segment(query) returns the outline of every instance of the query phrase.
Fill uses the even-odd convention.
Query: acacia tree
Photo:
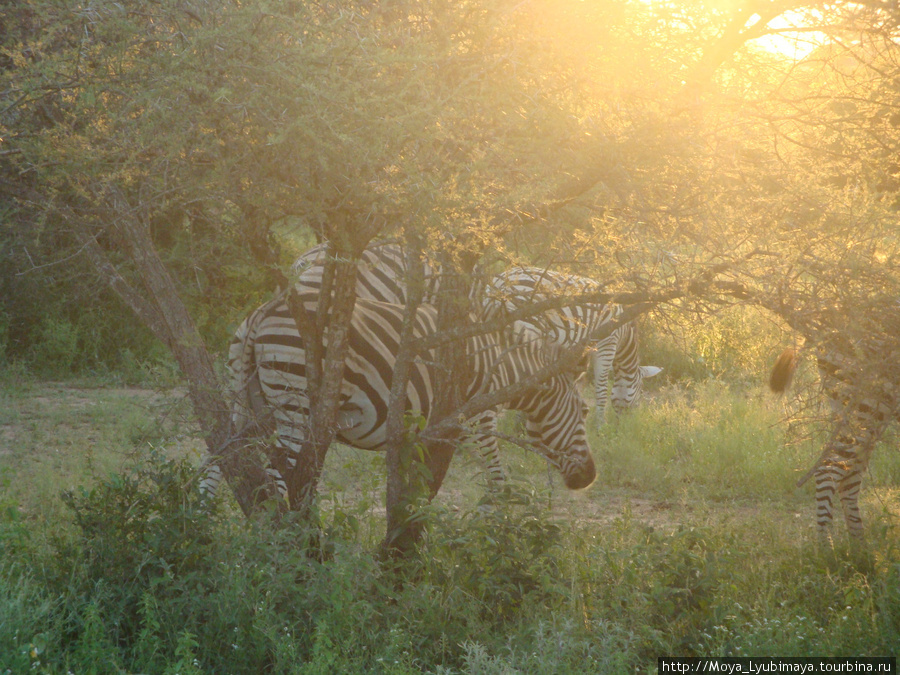
[[[212,450],[228,446],[226,406],[218,394],[212,363],[164,261],[167,245],[198,236],[243,240],[261,263],[273,263],[266,241],[272,224],[297,215],[335,248],[327,275],[336,293],[324,295],[308,343],[327,346],[309,364],[323,376],[314,387],[310,437],[316,460],[299,485],[310,486],[332,434],[346,327],[353,301],[353,260],[374,235],[401,228],[419,229],[429,238],[440,221],[441,235],[471,233],[487,241],[510,194],[521,188],[523,169],[541,169],[534,147],[527,162],[506,159],[526,135],[545,125],[534,113],[548,108],[529,99],[528,80],[515,71],[516,47],[509,34],[497,29],[511,8],[487,4],[382,9],[343,3],[313,5],[200,6],[187,10],[175,3],[97,3],[88,9],[48,7],[22,16],[40,24],[18,45],[6,72],[11,100],[6,121],[15,150],[8,172],[35,176],[29,190],[18,180],[13,191],[23,213],[50,224],[54,232],[93,264],[131,309],[171,350],[192,384],[191,396]]]
[[[401,2],[389,6],[334,0],[328,2],[184,3],[135,1],[66,6],[40,3],[4,8],[3,96],[2,190],[14,201],[17,232],[45,257],[11,255],[19,269],[86,260],[170,349],[191,383],[191,397],[214,455],[229,447],[227,411],[200,326],[232,324],[259,300],[262,284],[236,283],[236,268],[284,285],[290,229],[301,226],[332,246],[327,284],[312,321],[295,312],[313,370],[308,463],[292,478],[291,505],[306,505],[333,432],[346,330],[353,304],[354,259],[375,236],[398,235],[464,279],[476,261],[535,262],[597,277],[637,314],[663,301],[765,297],[773,279],[798,279],[856,237],[881,242],[896,208],[893,13],[879,5],[863,3],[649,3],[541,1]],[[798,18],[803,32],[828,26],[833,45],[798,64],[753,47],[753,40],[785,29],[772,26],[779,15]],[[459,283],[440,313],[445,327],[465,325],[465,283]],[[447,433],[460,402],[448,394],[433,433]],[[250,510],[265,476],[259,472],[247,482],[240,501]],[[449,460],[446,447],[434,455],[432,490]],[[461,342],[444,341],[448,362],[461,362]],[[399,407],[394,406],[392,433],[403,436]],[[390,503],[399,504],[407,488],[397,480]],[[399,358],[394,388],[402,392],[404,358]],[[246,469],[225,466],[230,481],[238,482]],[[714,274],[727,274],[729,284],[714,284]],[[810,254],[815,243],[839,242]]]

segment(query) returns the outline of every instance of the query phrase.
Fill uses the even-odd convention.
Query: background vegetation
[[[599,467],[598,482],[584,493],[569,493],[538,458],[511,447],[503,454],[513,480],[488,509],[478,461],[462,449],[437,500],[426,511],[428,529],[416,553],[398,565],[378,558],[378,543],[383,535],[386,470],[383,455],[338,447],[328,457],[319,504],[324,530],[318,556],[307,553],[308,530],[300,523],[247,520],[227,501],[211,511],[189,487],[199,446],[182,394],[34,382],[4,389],[0,598],[0,668],[13,672],[279,672],[586,673],[655,672],[657,655],[830,655],[893,654],[900,638],[898,522],[900,463],[891,438],[879,449],[863,496],[870,550],[853,552],[839,536],[836,554],[824,555],[815,542],[811,489],[795,490],[794,479],[819,452],[817,442],[787,443],[783,403],[754,385],[707,378],[660,383],[638,409],[590,432]]]
[[[811,494],[792,485],[820,450],[822,426],[783,423],[800,411],[814,422],[817,398],[810,390],[785,403],[762,394],[763,373],[782,347],[818,332],[897,334],[900,89],[896,7],[878,2],[466,0],[377,3],[330,0],[0,2],[0,459],[3,517],[0,533],[0,668],[13,672],[616,672],[653,669],[658,654],[894,654],[899,640],[895,436],[881,442],[865,495],[871,548],[823,557],[809,543]],[[220,357],[236,322],[270,295],[297,253],[322,238],[352,252],[375,236],[415,236],[428,248],[494,265],[525,261],[589,275],[637,300],[679,296],[646,306],[641,320],[644,362],[666,368],[644,408],[591,432],[601,474],[593,490],[576,496],[549,489],[542,463],[510,451],[514,480],[506,497],[482,509],[477,464],[458,456],[440,498],[422,514],[430,526],[415,556],[392,567],[374,554],[383,525],[384,463],[342,448],[331,453],[318,506],[325,526],[317,555],[306,554],[309,531],[300,522],[239,519],[231,502],[209,509],[188,486],[196,457],[221,426]],[[797,379],[816,381],[808,364]]]

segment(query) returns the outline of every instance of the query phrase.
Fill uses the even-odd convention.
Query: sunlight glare
[[[748,41],[747,44],[755,45],[770,53],[776,54],[796,62],[802,60],[818,48],[829,42],[829,36],[823,32],[811,30],[812,18],[822,18],[820,13],[812,9],[786,11],[769,21],[766,27],[768,34]],[[637,0],[648,7],[668,6],[673,0]],[[758,14],[753,14],[748,20],[745,28],[752,26],[761,19]]]
[[[795,61],[800,61],[828,41],[828,36],[822,32],[809,30],[805,28],[804,16],[798,12],[788,12],[770,21],[767,28],[776,32],[756,39],[753,43],[766,50],[780,55]]]

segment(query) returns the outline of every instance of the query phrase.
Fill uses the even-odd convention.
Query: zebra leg
[[[237,481],[233,486],[237,494],[241,494],[250,500],[240,504],[246,516],[250,516],[252,512],[266,501],[274,498],[283,501],[286,493],[286,483],[275,459],[281,453],[277,449],[273,451],[257,439],[233,439],[227,450],[228,456],[214,456],[208,453],[204,457],[199,470],[199,490],[204,499],[211,500],[217,496],[225,475],[223,464],[230,467],[231,480]]]
[[[851,540],[861,544],[864,540],[864,532],[863,523],[859,508],[858,499],[862,483],[873,449],[886,427],[889,420],[875,405],[871,405],[874,412],[871,416],[861,413],[860,419],[862,431],[850,437],[853,441],[841,449],[840,455],[843,472],[837,486],[843,509],[848,532]]]
[[[605,422],[607,405],[609,400],[609,379],[619,340],[619,333],[618,331],[596,344],[592,355],[595,399],[595,405],[594,414],[596,422],[601,425]]]
[[[279,439],[273,448],[267,452],[269,462],[266,468],[266,472],[274,483],[277,489],[279,496],[283,499],[287,499],[288,493],[287,481],[286,477],[296,464],[296,459],[294,453],[286,446]]]
[[[837,484],[837,490],[840,497],[849,534],[852,540],[860,541],[864,540],[864,533],[862,520],[859,509],[858,500],[862,479],[862,471],[857,467],[845,462],[844,473]]]
[[[206,454],[201,463],[200,471],[202,475],[199,482],[199,489],[202,494],[210,499],[214,498],[217,494],[223,478],[223,473],[214,457]]]
[[[507,478],[500,459],[498,439],[495,434],[497,425],[497,413],[493,410],[486,410],[473,418],[473,425],[474,429],[471,435],[471,439],[477,446],[483,469],[487,475],[489,489],[494,492]]]
[[[201,464],[200,471],[202,475],[199,482],[199,491],[209,499],[215,498],[221,485],[224,474],[215,457],[207,455]],[[286,494],[286,483],[283,471],[290,461],[285,462],[282,458],[289,455],[277,445],[274,450],[267,453],[269,461],[264,470],[273,484],[279,495],[284,498]],[[253,451],[254,443],[247,443],[243,451]]]
[[[257,375],[254,371],[241,388],[241,396],[235,396],[232,402],[232,436],[229,440],[229,444],[234,443],[250,448],[263,438],[271,436],[275,429],[275,420],[270,411],[265,408]],[[218,457],[206,453],[201,463],[200,470],[202,476],[199,483],[200,492],[210,498],[214,498],[217,494],[224,476]],[[276,480],[277,489],[281,492],[281,487]]]
[[[279,410],[276,416],[278,420],[275,445],[269,456],[271,474],[277,485],[280,493],[289,502],[292,509],[296,510],[308,504],[307,500],[311,497],[310,490],[315,491],[323,467],[315,457],[301,457],[308,431],[305,415],[300,415],[290,411]]]
[[[831,527],[833,520],[834,499],[836,491],[836,469],[832,461],[825,461],[816,471],[815,475],[816,491],[816,515],[818,536],[821,545],[828,548],[832,547]]]
[[[853,540],[859,541],[863,540],[863,526],[858,503],[863,473],[867,464],[867,454],[864,449],[868,445],[852,432],[846,431],[837,435],[829,458],[825,460],[816,475],[818,512],[821,536],[822,522],[831,523],[835,494],[840,498],[848,533]]]

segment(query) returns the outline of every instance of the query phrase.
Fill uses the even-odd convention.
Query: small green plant
[[[164,672],[164,675],[203,675],[203,671],[200,667],[199,661],[194,654],[199,644],[195,636],[188,631],[183,631],[178,638],[175,650],[176,661],[168,666]]]
[[[547,599],[566,592],[559,578],[562,547],[562,528],[550,519],[541,496],[532,486],[511,482],[504,486],[502,494],[492,496],[472,510],[462,514],[433,510],[428,532],[420,554],[426,577],[433,584],[470,594],[481,602],[494,620],[503,622],[511,619],[532,603],[540,604]]]
[[[84,671],[98,675],[115,675],[123,670],[107,628],[107,623],[101,615],[101,610],[96,601],[91,601],[87,605],[82,616],[82,623],[73,650],[73,661],[79,664]]]
[[[79,332],[77,327],[66,319],[53,316],[44,316],[38,340],[32,349],[31,360],[37,370],[45,375],[58,376],[70,375],[79,356]]]

